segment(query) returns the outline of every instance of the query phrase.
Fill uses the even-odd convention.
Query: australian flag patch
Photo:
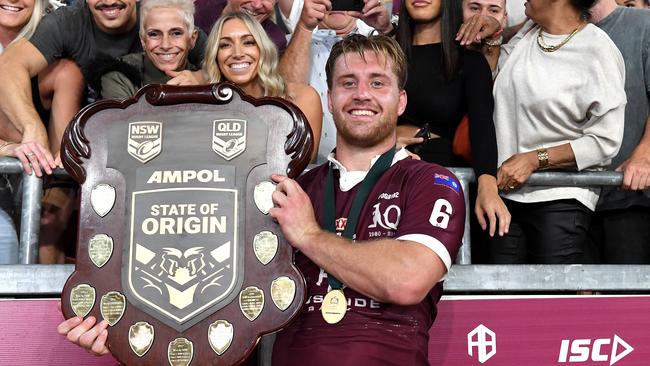
[[[441,174],[435,173],[434,176],[434,184],[446,186],[450,188],[458,194],[460,194],[460,186],[458,182],[453,178],[449,176]]]

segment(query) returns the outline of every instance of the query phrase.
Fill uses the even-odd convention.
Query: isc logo
[[[614,335],[613,339],[597,339],[592,342],[590,339],[578,339],[570,340],[568,339],[562,340],[559,355],[558,362],[563,363],[570,362],[568,363],[586,362],[590,360],[596,362],[605,362],[609,361],[610,366],[622,359],[635,349],[617,335]],[[611,353],[604,352],[603,348],[607,348],[611,343]]]

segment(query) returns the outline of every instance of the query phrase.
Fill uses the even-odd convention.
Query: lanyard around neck
[[[381,155],[364,178],[355,196],[350,210],[347,217],[347,221],[342,236],[348,239],[354,239],[353,235],[356,231],[356,227],[361,209],[366,201],[368,196],[378,180],[391,165],[395,152],[394,147]],[[336,234],[336,211],[334,177],[332,165],[330,164],[327,175],[323,209],[322,214],[325,229]],[[342,283],[332,275],[328,273],[328,280],[329,284],[332,289],[342,289]]]

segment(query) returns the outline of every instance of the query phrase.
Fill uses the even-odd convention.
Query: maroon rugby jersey
[[[349,288],[344,289],[348,304],[348,311],[342,321],[335,325],[326,324],[321,315],[320,306],[328,288],[327,274],[301,253],[296,253],[296,263],[306,278],[306,302],[299,317],[277,336],[273,354],[273,366],[292,365],[427,365],[428,331],[436,316],[436,305],[442,293],[442,283],[438,283],[419,305],[403,306],[377,302]],[[464,230],[465,208],[462,190],[455,176],[441,166],[407,158],[396,163],[384,173],[372,190],[360,213],[356,232],[357,240],[370,240],[387,237],[425,242],[440,253],[448,252],[451,261],[456,257]],[[322,210],[328,165],[324,164],[303,175],[298,181],[310,197],[318,220],[323,227]],[[360,184],[343,193],[336,182],[336,226],[339,233],[343,231],[347,215]],[[338,170],[334,172],[338,182]]]

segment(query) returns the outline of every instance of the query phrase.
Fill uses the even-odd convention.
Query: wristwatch
[[[543,170],[549,167],[549,155],[547,150],[545,149],[539,149],[537,150],[538,168],[539,170]]]

